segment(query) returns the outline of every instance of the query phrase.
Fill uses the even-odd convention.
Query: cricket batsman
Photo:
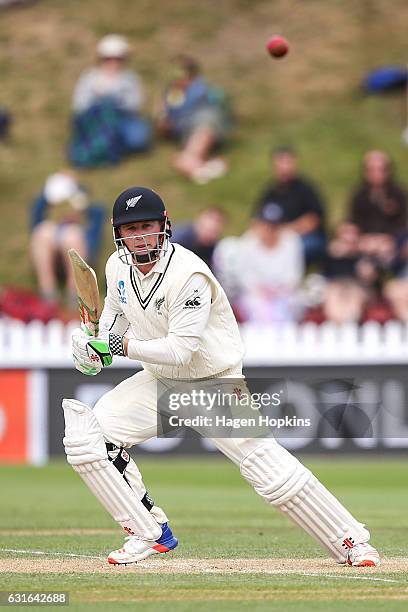
[[[106,265],[107,293],[100,321],[99,338],[90,337],[81,328],[74,331],[72,341],[75,368],[87,375],[95,375],[112,362],[112,356],[118,355],[142,362],[143,369],[101,397],[93,409],[74,399],[64,399],[65,433],[64,444],[68,462],[79,474],[92,492],[128,535],[122,547],[110,553],[107,560],[112,564],[135,563],[149,556],[174,550],[178,543],[170,528],[166,514],[149,496],[138,468],[125,449],[157,435],[157,382],[171,386],[172,381],[204,381],[215,389],[219,380],[238,379],[245,383],[242,373],[243,348],[237,324],[224,291],[205,263],[193,253],[179,245],[171,243],[171,224],[162,198],[149,188],[131,187],[120,194],[114,203],[112,223],[116,250],[109,258]],[[272,437],[232,438],[212,438],[217,448],[237,465],[242,475],[264,499],[304,530],[338,562],[354,566],[375,566],[379,564],[379,554],[369,543],[370,533],[317,479],[314,475]]]

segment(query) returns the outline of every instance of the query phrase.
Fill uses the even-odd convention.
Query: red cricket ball
[[[271,38],[268,42],[266,46],[267,49],[270,54],[271,55],[276,58],[280,58],[286,55],[289,49],[289,45],[286,39],[282,36],[276,35]]]

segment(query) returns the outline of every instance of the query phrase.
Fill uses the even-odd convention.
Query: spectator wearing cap
[[[74,115],[74,131],[78,140],[82,136],[83,143],[72,142],[71,146],[70,159],[77,165],[95,165],[118,161],[124,154],[143,151],[149,148],[151,141],[151,125],[142,115],[142,109],[144,96],[142,84],[139,76],[126,67],[130,50],[127,40],[122,36],[115,34],[110,34],[101,39],[97,46],[98,61],[96,65],[86,70],[81,74],[74,91],[72,104]]]
[[[67,252],[69,248],[75,248],[83,258],[91,260],[95,257],[102,234],[104,218],[104,207],[90,202],[88,195],[72,172],[64,170],[51,175],[46,179],[43,189],[33,204],[31,214],[31,236],[30,243],[32,260],[42,298],[51,302],[57,302],[58,296],[59,273],[61,270],[66,281],[67,298],[70,305],[76,301],[72,271]]]
[[[223,232],[226,220],[226,215],[224,211],[215,206],[210,206],[201,211],[193,221],[189,223],[176,225],[173,230],[173,242],[180,244],[193,252],[197,255],[212,269],[212,262],[214,250],[220,239]]]
[[[284,224],[283,210],[279,204],[269,202],[258,210],[249,230],[240,237],[230,237],[222,239],[215,250],[213,259],[215,271],[233,306],[238,320],[263,323],[298,320],[302,314],[299,298],[299,288],[304,274],[304,259],[301,237]]]
[[[232,124],[231,115],[226,95],[221,88],[212,86],[202,77],[200,67],[197,61],[191,57],[182,54],[174,59],[172,77],[164,92],[161,112],[158,124],[159,131],[162,135],[178,142],[182,149],[174,158],[174,166],[177,171],[197,183],[203,184],[224,174],[227,170],[227,165],[224,159],[220,157],[215,157],[214,150],[226,141]]]
[[[270,203],[277,203],[283,210],[284,220],[288,228],[295,232],[301,237],[306,263],[320,263],[325,256],[326,240],[324,225],[324,205],[318,190],[312,182],[298,173],[298,162],[296,153],[290,147],[280,147],[273,152],[272,159],[274,178],[273,182],[268,184],[261,194],[257,201],[256,208],[261,208]]]

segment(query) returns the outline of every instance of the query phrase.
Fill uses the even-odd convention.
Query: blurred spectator
[[[359,241],[360,237],[358,229],[351,223],[343,222],[337,227],[334,235],[328,246],[324,269],[325,276],[329,279],[324,292],[323,310],[325,319],[338,323],[361,322],[365,306],[368,300],[368,288],[364,285],[368,284],[366,265],[361,259],[359,248]],[[377,278],[375,269],[372,269],[371,285]],[[366,283],[359,278],[360,272],[366,277]]]
[[[397,237],[407,230],[407,208],[406,193],[394,180],[390,159],[384,152],[378,150],[368,151],[364,158],[363,180],[352,195],[349,208],[349,220],[356,225],[361,235],[359,248],[362,253],[377,260],[379,264],[385,268],[389,268],[396,256]]]
[[[342,277],[357,278],[357,264],[360,258],[359,245],[360,234],[358,228],[350,222],[341,222],[336,228],[333,237],[328,244],[324,265],[324,275],[330,279]]]
[[[284,210],[284,218],[287,226],[301,237],[305,255],[306,263],[320,262],[325,255],[326,240],[324,228],[324,207],[320,196],[315,186],[307,179],[299,175],[297,157],[294,151],[288,147],[282,147],[275,150],[272,157],[275,180],[265,188],[257,202],[257,208],[262,207],[269,203],[277,203]]]
[[[199,183],[205,183],[224,174],[227,169],[226,161],[219,157],[211,157],[216,147],[225,141],[231,126],[231,119],[225,94],[221,89],[209,85],[200,74],[200,67],[195,60],[187,56],[180,56],[176,58],[173,72],[173,76],[164,93],[163,105],[158,125],[161,134],[175,140],[181,144],[182,150],[175,158],[174,167],[182,174]]]
[[[257,212],[250,229],[239,238],[226,238],[220,241],[214,252],[214,265],[215,271],[232,304],[238,320],[265,323],[299,319],[301,312],[298,291],[304,271],[304,260],[301,240],[298,234],[283,225],[283,210],[278,204],[268,203]]]
[[[326,281],[321,297],[321,305],[308,311],[305,315],[305,320],[319,322],[329,320],[339,324],[354,322],[359,323],[368,320],[375,320],[382,323],[393,317],[392,312],[389,306],[382,298],[381,291],[382,271],[373,259],[360,252],[360,234],[358,228],[350,222],[342,222],[336,229],[333,238],[329,241],[323,269]]]
[[[195,219],[190,223],[180,225],[176,225],[173,231],[173,241],[192,251],[202,259],[212,269],[212,260],[214,250],[223,232],[226,220],[226,215],[222,210],[214,206],[215,207],[209,207],[201,211]]]
[[[94,259],[101,241],[104,219],[104,206],[91,204],[87,194],[74,175],[66,170],[48,176],[41,194],[33,201],[31,217],[31,253],[41,295],[46,300],[53,302],[58,300],[58,282],[61,271],[66,281],[67,297],[70,305],[76,302],[75,291],[70,263],[67,250],[74,247],[82,257],[91,261]]]
[[[151,125],[141,114],[143,99],[143,91],[140,78],[126,67],[129,53],[129,46],[125,38],[115,34],[103,37],[97,47],[98,61],[97,65],[83,72],[76,85],[73,97],[73,109],[74,113],[72,141],[70,147],[70,160],[77,166],[90,166],[118,162],[126,154],[143,151],[151,146]]]

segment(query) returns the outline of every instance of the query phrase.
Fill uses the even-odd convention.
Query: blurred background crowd
[[[192,250],[208,264],[226,290],[238,321],[255,323],[306,322],[362,323],[372,320],[383,323],[393,319],[408,322],[408,224],[407,195],[394,160],[395,138],[387,151],[374,123],[365,148],[359,143],[359,158],[353,158],[354,170],[344,173],[342,188],[346,194],[333,222],[330,206],[332,196],[318,178],[325,175],[324,162],[311,175],[303,169],[308,159],[308,141],[312,159],[319,144],[319,133],[297,137],[295,118],[286,121],[295,128],[282,132],[271,123],[263,127],[267,134],[260,149],[263,158],[251,179],[251,197],[240,191],[240,173],[248,178],[242,159],[237,161],[237,151],[257,146],[242,139],[240,123],[249,120],[238,113],[240,92],[227,79],[207,77],[206,62],[185,51],[179,40],[173,45],[176,52],[168,55],[164,79],[153,100],[146,100],[149,70],[138,73],[137,65],[141,58],[133,53],[138,37],[109,31],[94,42],[94,55],[81,56],[82,67],[75,76],[70,69],[64,77],[71,91],[61,136],[63,153],[51,163],[50,158],[28,183],[37,187],[21,206],[28,226],[27,242],[10,242],[4,257],[12,261],[28,257],[32,280],[17,282],[13,274],[1,274],[0,313],[23,320],[73,317],[76,299],[66,249],[74,247],[101,273],[106,255],[111,249],[107,230],[113,195],[131,184],[145,184],[160,191],[172,215],[176,210],[173,240]],[[4,94],[0,110],[0,155],[3,159],[2,180],[7,187],[8,163],[13,156],[13,178],[18,160],[13,133],[18,130],[19,114],[12,106],[13,95]],[[329,148],[322,130],[322,148],[329,157],[327,164],[336,163],[337,142]],[[153,175],[147,170],[162,148],[167,152],[167,165],[156,164]],[[262,98],[264,84],[248,78],[248,85]],[[177,201],[186,183],[191,185],[182,205]],[[367,15],[382,2],[363,3]],[[48,2],[27,6],[33,19],[36,9]],[[25,159],[21,159],[20,179],[23,183]],[[356,148],[352,139],[342,148]],[[279,72],[290,57],[279,61]],[[18,203],[8,196],[10,209]],[[245,82],[245,68],[237,78]],[[44,25],[41,36],[51,35]],[[237,185],[227,193],[233,179]],[[222,187],[211,190],[214,181]],[[51,74],[48,88],[54,88]],[[363,14],[354,14],[357,23]],[[110,185],[105,195],[104,182]]]

